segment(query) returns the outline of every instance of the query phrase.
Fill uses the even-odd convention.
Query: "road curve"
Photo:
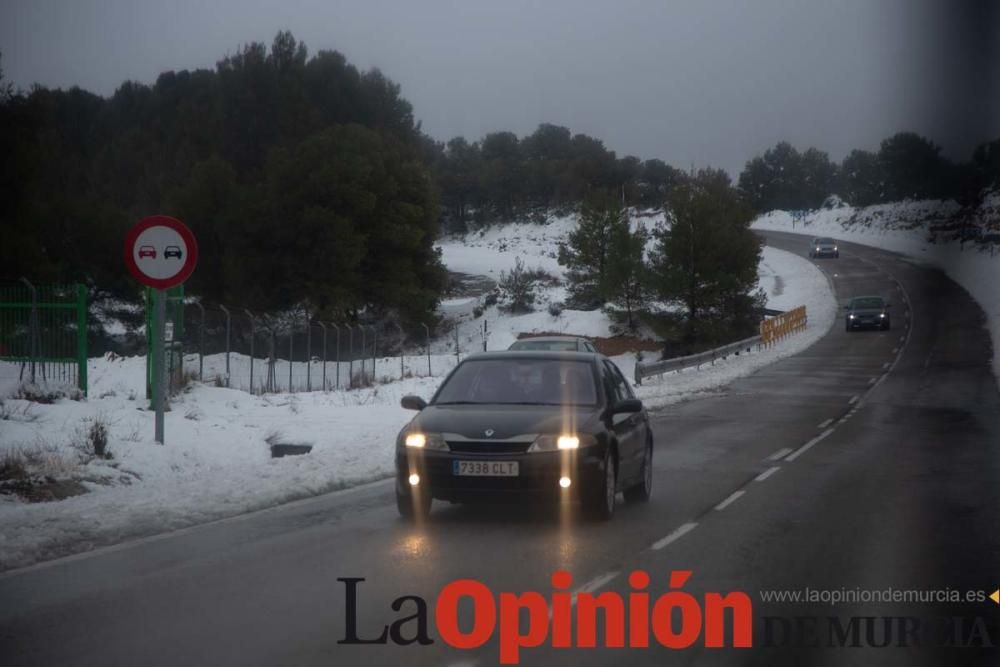
[[[761,640],[762,617],[888,616],[980,618],[993,642],[1000,642],[1000,608],[993,604],[801,605],[762,603],[757,592],[775,589],[996,589],[1000,548],[1000,394],[990,370],[990,344],[980,309],[963,290],[940,273],[878,249],[842,243],[841,259],[815,262],[827,273],[841,303],[854,294],[882,293],[893,301],[893,330],[847,334],[839,323],[811,348],[732,383],[725,391],[667,408],[655,414],[654,497],[647,505],[622,507],[611,524],[587,523],[565,507],[546,510],[436,505],[431,522],[413,527],[397,519],[390,485],[381,483],[0,575],[0,653],[4,665],[170,665],[497,664],[496,640],[470,652],[452,649],[439,640],[430,646],[345,645],[345,588],[338,578],[361,577],[357,626],[360,635],[376,635],[382,626],[412,611],[393,612],[389,606],[397,596],[419,595],[432,604],[442,586],[459,578],[477,578],[496,592],[551,591],[550,573],[568,569],[576,585],[628,594],[627,573],[640,568],[652,575],[651,590],[665,591],[670,570],[691,569],[688,593],[746,591],[754,601],[755,640],[753,649],[523,649],[520,664],[906,665],[997,664],[997,648],[814,648],[803,642],[771,646]],[[805,254],[805,238],[791,234],[765,233],[769,245]]]

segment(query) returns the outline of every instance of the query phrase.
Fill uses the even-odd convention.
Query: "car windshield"
[[[579,349],[576,341],[556,340],[545,341],[533,340],[516,341],[509,349],[513,350],[538,351],[576,351]]]
[[[820,238],[815,241],[819,244],[826,245],[832,245],[835,243],[833,239],[829,238]]]
[[[596,405],[597,393],[593,371],[590,362],[553,359],[513,359],[498,359],[468,360],[461,364],[440,389],[433,404],[529,404],[552,405]]]
[[[882,297],[861,297],[853,299],[852,307],[856,309],[879,309],[883,307],[884,303]]]

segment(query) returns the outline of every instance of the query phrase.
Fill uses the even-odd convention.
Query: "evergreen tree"
[[[645,249],[649,236],[644,226],[639,225],[635,231],[631,231],[628,219],[624,217],[614,223],[611,230],[606,281],[606,291],[610,301],[616,306],[626,310],[628,328],[636,329],[635,315],[645,309],[647,298],[647,269],[645,261]]]
[[[689,338],[697,335],[697,324],[700,318],[717,318],[729,322],[737,316],[741,302],[750,298],[757,281],[757,271],[761,250],[761,241],[749,228],[753,214],[731,186],[725,171],[701,170],[691,181],[675,187],[668,198],[670,214],[669,227],[658,233],[657,246],[651,261],[652,285],[662,300],[681,304],[685,307]]]
[[[613,193],[601,190],[594,193],[586,199],[581,209],[578,227],[568,235],[568,243],[560,246],[558,262],[567,268],[568,290],[571,304],[585,308],[597,308],[609,300],[608,274],[613,234],[615,227],[623,225],[628,228],[627,212]]]

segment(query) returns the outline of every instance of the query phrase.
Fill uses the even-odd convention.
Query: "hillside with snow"
[[[173,400],[166,416],[166,445],[153,443],[153,414],[144,396],[145,358],[109,355],[89,360],[90,391],[87,400],[60,399],[49,405],[12,397],[8,386],[0,411],[0,453],[6,462],[20,461],[31,479],[57,481],[62,501],[31,503],[14,494],[0,495],[0,569],[7,569],[93,547],[227,517],[300,498],[391,477],[394,437],[413,415],[399,406],[401,396],[412,393],[429,398],[456,361],[453,336],[445,335],[430,344],[432,376],[426,376],[428,358],[419,352],[405,358],[387,357],[376,360],[377,385],[367,388],[258,395],[194,381]],[[565,286],[554,283],[540,288],[536,312],[513,316],[484,303],[482,286],[496,280],[519,256],[529,268],[541,267],[559,281],[564,273],[555,259],[559,245],[576,221],[559,217],[546,225],[518,224],[498,227],[439,243],[448,270],[475,278],[481,288],[448,297],[441,306],[442,317],[459,322],[460,357],[483,348],[483,322],[487,349],[504,349],[523,332],[556,332],[608,338],[618,332],[607,312],[563,310],[554,316],[545,306],[565,300]],[[835,318],[836,305],[824,275],[803,257],[766,247],[758,272],[772,308],[785,309],[805,304],[811,313],[808,330],[768,350],[646,380],[636,391],[649,407],[656,408],[718,389],[733,379],[806,347],[825,333]],[[106,426],[108,458],[95,457],[89,442],[96,424]],[[308,455],[271,458],[273,444],[311,446]],[[223,354],[205,357],[206,379],[224,372]],[[632,376],[636,355],[633,351],[613,358],[627,376]],[[233,354],[232,364],[247,364],[249,359]],[[320,378],[321,366],[313,361],[312,378]],[[663,220],[644,219],[649,227]]]

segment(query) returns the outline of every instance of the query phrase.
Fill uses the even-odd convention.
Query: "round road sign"
[[[197,262],[198,250],[195,238],[189,228],[180,221],[171,217],[159,215],[145,218],[135,225],[126,236],[124,252],[126,264],[133,276],[143,284],[158,289],[166,289],[182,283],[191,275]]]

